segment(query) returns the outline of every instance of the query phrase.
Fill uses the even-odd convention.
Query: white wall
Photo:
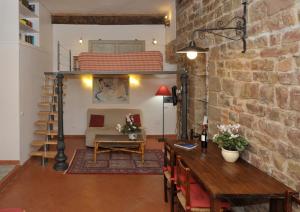
[[[54,71],[57,71],[57,41],[60,41],[62,45],[66,50],[71,49],[73,55],[77,55],[81,52],[88,51],[88,40],[96,40],[100,39],[105,40],[132,40],[137,39],[146,41],[146,51],[152,50],[159,51],[165,56],[165,25],[98,25],[53,25],[53,48],[54,52],[53,59],[54,57],[53,64]],[[66,51],[63,48],[62,50],[65,54],[61,58],[62,61],[68,69],[68,59],[64,59],[64,57],[68,56]],[[164,70],[174,70],[175,66],[170,64],[164,63]],[[81,36],[85,42],[81,46],[78,42]],[[152,44],[152,39],[155,38],[158,42],[157,46]]]
[[[162,83],[171,87],[174,83],[174,77],[158,78],[153,76],[151,77],[145,77],[141,78],[141,85],[138,87],[131,87],[129,92],[130,94],[130,104],[92,104],[92,90],[83,87],[80,79],[68,79],[66,83],[67,87],[65,90],[66,95],[64,109],[64,126],[65,134],[74,135],[83,135],[87,126],[87,121],[86,113],[88,108],[137,108],[142,110],[145,127],[148,135],[157,135],[162,134],[162,97],[153,95]],[[171,104],[165,104],[165,134],[175,134],[176,113],[176,108]]]
[[[86,127],[86,112],[88,108],[140,108],[143,112],[145,126],[149,135],[153,134],[158,135],[162,133],[162,98],[153,96],[159,86],[163,84],[169,85],[170,87],[176,83],[176,75],[165,78],[142,78],[140,88],[130,88],[130,103],[120,105],[116,104],[112,105],[92,104],[92,91],[83,89],[80,80],[68,79],[67,84],[64,112],[64,126],[65,134],[83,134]],[[146,41],[146,50],[154,50],[161,51],[164,56],[165,50],[165,27],[162,25],[142,25],[110,26],[88,25],[53,25],[53,38],[54,60],[53,67],[56,72],[56,46],[58,40],[67,49],[72,49],[73,55],[77,55],[81,52],[88,50],[87,41],[100,39],[105,40],[130,40],[137,39]],[[171,105],[166,105],[165,133],[168,134],[175,134],[176,124],[176,108]],[[164,70],[175,70],[173,65],[164,63]],[[84,41],[83,46],[77,42],[81,36]],[[158,45],[152,45],[153,37],[158,41]]]
[[[0,0],[0,68],[1,72],[0,85],[0,102],[1,100],[0,115],[1,119],[0,124],[0,160],[19,160],[20,156],[19,151],[20,151],[19,132],[19,77],[18,69],[19,65],[18,31],[18,0]]]
[[[170,0],[171,7],[171,11],[169,12],[170,22],[170,26],[168,27],[166,27],[166,44],[167,44],[175,39],[176,39],[176,0]]]
[[[21,163],[25,162],[29,158],[31,150],[31,143],[35,138],[34,134],[34,130],[37,129],[34,125],[34,122],[38,120],[37,112],[42,109],[38,107],[38,103],[41,99],[42,86],[44,79],[44,72],[48,72],[52,70],[52,33],[51,16],[49,12],[40,4],[40,15],[39,13],[40,21],[40,48],[30,46],[25,44],[20,44],[20,69],[19,67],[20,75],[20,112],[21,116],[20,121],[20,157]]]

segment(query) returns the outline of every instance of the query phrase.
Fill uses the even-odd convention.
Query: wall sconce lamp
[[[83,44],[83,40],[81,36],[80,39],[78,41],[81,46]]]
[[[170,25],[170,19],[168,15],[167,15],[165,16],[164,17],[164,25],[169,27]]]
[[[247,49],[247,45],[246,41],[247,35],[247,8],[248,2],[247,0],[243,0],[242,5],[243,3],[243,16],[237,16],[231,19],[228,23],[224,24],[222,20],[217,22],[217,27],[213,28],[202,28],[194,30],[192,34],[192,40],[189,44],[189,46],[179,50],[175,53],[186,53],[188,58],[192,60],[196,58],[197,57],[197,53],[201,53],[206,52],[210,49],[206,48],[197,47],[195,41],[194,41],[196,33],[200,33],[199,36],[200,40],[205,38],[205,33],[209,33],[215,35],[231,40],[236,41],[242,40],[243,44],[243,49],[242,53],[245,53]],[[218,33],[218,31],[229,31],[227,30],[231,30],[235,31],[235,35],[231,37]]]
[[[154,38],[152,40],[152,44],[155,45],[157,45],[158,41]]]

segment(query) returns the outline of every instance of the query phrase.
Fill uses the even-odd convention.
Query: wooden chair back
[[[175,154],[173,149],[167,144],[165,144],[164,147],[164,165],[165,167],[170,166],[171,168],[171,177],[174,178],[174,171],[175,161],[176,163],[175,158]]]
[[[191,169],[184,165],[184,164],[180,156],[177,156],[176,159],[176,163],[177,181],[177,185],[180,190],[185,198],[187,207],[190,206],[190,185]]]

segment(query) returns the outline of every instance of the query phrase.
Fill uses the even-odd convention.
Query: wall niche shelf
[[[23,18],[38,18],[38,15],[33,12],[26,7],[20,2],[19,5],[19,9],[20,17]]]
[[[34,11],[32,11],[22,4],[22,2],[19,2],[19,21],[20,19],[19,28],[19,36],[20,44],[25,43],[31,45],[35,47],[39,47],[39,3],[36,1],[28,1],[29,5],[34,8]],[[25,23],[27,22],[31,22],[29,24]]]
[[[32,28],[31,27],[24,24],[20,23],[20,31],[24,33],[38,33],[38,31]]]

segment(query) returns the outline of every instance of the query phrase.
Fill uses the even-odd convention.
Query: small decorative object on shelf
[[[226,162],[235,162],[239,157],[239,152],[242,152],[248,145],[248,141],[243,137],[239,134],[239,130],[240,126],[239,124],[235,124],[233,125],[229,124],[231,125],[218,125],[219,133],[214,135],[213,140],[213,142],[217,143],[218,145],[222,150],[222,155]]]
[[[25,35],[25,42],[29,43],[33,45],[34,43],[34,36],[30,35]]]
[[[121,124],[117,124],[116,129],[124,134],[128,134],[129,141],[130,140],[136,140],[137,138],[137,134],[142,131],[141,130],[140,127],[136,124],[134,120],[134,116],[132,114],[128,114],[127,116],[126,114],[126,121],[125,125],[121,126]]]

